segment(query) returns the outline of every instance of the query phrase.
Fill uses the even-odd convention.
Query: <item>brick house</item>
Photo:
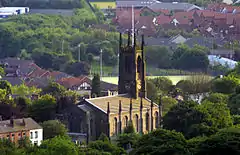
[[[18,141],[24,138],[29,138],[32,144],[35,145],[40,145],[42,140],[43,140],[43,131],[42,127],[38,124],[31,118],[13,119],[13,118],[9,120],[0,121],[0,139],[9,139],[11,142],[18,143]]]

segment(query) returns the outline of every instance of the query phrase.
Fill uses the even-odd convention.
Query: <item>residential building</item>
[[[31,118],[13,119],[13,118],[9,120],[0,121],[0,138],[3,139],[9,139],[11,142],[18,143],[18,141],[23,139],[25,138],[29,138],[32,144],[35,145],[40,145],[42,140],[43,140],[43,131],[42,127]]]

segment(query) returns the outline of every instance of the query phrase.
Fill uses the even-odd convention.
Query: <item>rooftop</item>
[[[15,125],[11,125],[10,122],[10,120],[8,120],[0,121],[0,133],[13,132],[22,131],[26,131],[36,129],[42,129],[42,127],[31,118],[25,118],[21,119],[15,119],[13,120],[14,124]]]
[[[129,95],[125,94],[123,94],[114,96],[101,97],[89,99],[86,99],[86,101],[97,108],[101,110],[105,113],[107,113],[107,109],[108,103],[109,101],[110,109],[110,114],[115,114],[119,112],[119,101],[121,101],[122,111],[123,112],[128,112],[130,107],[130,101],[131,99]],[[139,110],[140,106],[140,98],[136,99],[132,99],[132,110]],[[151,104],[151,102],[149,99],[145,98],[143,98],[143,109],[150,108]],[[156,106],[158,105],[154,104],[155,107],[158,107]]]

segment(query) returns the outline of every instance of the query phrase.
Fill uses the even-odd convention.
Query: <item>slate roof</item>
[[[4,77],[0,80],[5,80],[9,82],[12,86],[19,85],[23,84],[24,83],[24,79],[23,81],[20,77]]]
[[[107,109],[108,103],[109,101],[110,109],[110,114],[115,114],[119,112],[119,101],[121,101],[122,111],[123,112],[127,112],[129,111],[130,103],[130,99],[131,99],[129,95],[126,94],[123,94],[114,96],[101,97],[89,99],[85,99],[85,101],[97,108],[101,110],[105,113],[107,113]],[[132,110],[139,110],[140,106],[140,98],[136,99],[132,99]],[[143,98],[143,109],[150,108],[151,104],[151,102],[149,99],[145,98]],[[154,106],[154,107],[158,107],[155,103]]]
[[[14,126],[11,126],[10,124],[10,120],[0,121],[0,133],[16,132],[21,131],[26,131],[36,129],[42,129],[42,127],[31,118],[24,118],[22,119],[16,119],[12,120],[14,121]],[[24,126],[23,121],[24,119],[25,124]]]
[[[174,10],[182,10],[189,11],[190,8],[196,8],[200,10],[201,8],[193,4],[187,3],[177,3],[171,2],[173,3],[161,2],[156,2],[156,3],[149,6],[150,9],[154,10],[159,9]]]
[[[109,83],[102,81],[100,83],[101,90],[106,91],[110,90],[113,91],[117,91],[118,89],[118,85],[112,84],[113,83]]]
[[[116,6],[119,7],[133,7],[131,6],[140,7],[148,6],[157,2],[155,1],[157,0],[116,0]]]

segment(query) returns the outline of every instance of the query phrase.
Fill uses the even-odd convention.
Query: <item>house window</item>
[[[18,133],[18,139],[21,139],[21,133]]]
[[[11,139],[13,142],[15,138],[15,134],[10,135],[12,136]]]
[[[139,119],[137,114],[136,114],[134,119],[135,123],[135,127],[137,132],[139,132]]]
[[[9,135],[7,135],[7,139],[9,139]]]
[[[34,146],[37,146],[38,145],[38,141],[34,141]]]
[[[116,116],[114,119],[114,134],[117,135],[118,128],[118,124]]]
[[[38,138],[38,133],[39,132],[35,131],[35,138]]]
[[[24,133],[23,131],[23,137],[27,136],[26,135],[25,131]]]
[[[30,132],[30,139],[33,139],[33,132]]]

